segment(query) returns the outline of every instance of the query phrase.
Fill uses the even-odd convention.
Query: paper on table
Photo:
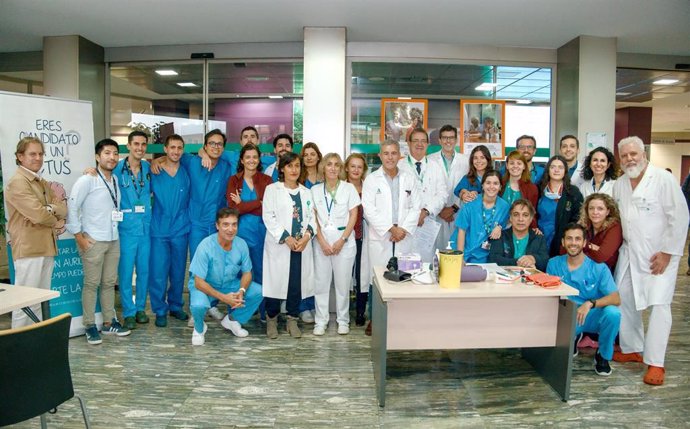
[[[431,262],[434,256],[436,239],[441,226],[440,222],[430,217],[426,217],[422,226],[417,228],[413,238],[414,248],[420,255],[423,262]]]

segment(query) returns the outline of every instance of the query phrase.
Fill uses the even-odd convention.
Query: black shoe
[[[189,319],[189,317],[187,313],[182,310],[171,310],[169,314],[178,320],[185,321]]]
[[[166,327],[167,325],[167,316],[165,315],[156,315],[155,322],[155,326],[160,327]]]
[[[578,344],[582,339],[584,335],[584,333],[579,333],[581,334],[576,334],[574,341],[573,356],[574,357],[578,356],[579,351],[578,348]]]
[[[365,315],[357,315],[355,321],[356,326],[360,327],[365,325],[366,320],[364,316]]]
[[[603,376],[607,376],[612,373],[612,369],[609,364],[609,361],[603,358],[597,349],[595,356],[595,371],[598,375]]]

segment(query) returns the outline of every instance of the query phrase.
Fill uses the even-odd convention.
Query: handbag
[[[552,288],[560,286],[561,282],[561,278],[560,277],[539,272],[539,273],[532,274],[523,276],[523,281],[527,284],[533,284],[541,287],[548,288]]]

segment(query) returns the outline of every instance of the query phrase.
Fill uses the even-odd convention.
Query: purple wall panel
[[[226,121],[229,142],[238,142],[241,129],[249,125],[255,126],[259,130],[261,143],[271,143],[275,136],[282,133],[292,134],[293,114],[293,101],[282,99],[242,99],[238,100],[215,100],[214,107],[215,114],[210,119],[222,121]]]

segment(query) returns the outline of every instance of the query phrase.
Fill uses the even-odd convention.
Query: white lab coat
[[[613,198],[618,204],[622,220],[623,240],[616,269],[616,281],[619,285],[626,271],[630,267],[636,307],[638,311],[653,305],[670,304],[673,297],[680,258],[683,254],[689,219],[687,205],[679,185],[671,174],[662,169],[649,165],[641,181],[633,192],[627,173],[617,180],[613,188]],[[650,271],[650,258],[657,252],[672,254],[670,262],[664,273],[660,275],[652,275]]]
[[[584,167],[584,163],[582,160],[578,160],[576,168],[570,180],[571,185],[578,187],[585,181],[581,174]]]
[[[392,196],[383,168],[380,168],[365,178],[362,194],[362,202],[366,224],[366,241],[368,246],[370,266],[369,274],[375,265],[384,266],[393,255],[389,229],[393,226],[392,217]],[[395,254],[408,253],[413,251],[412,246],[413,242],[412,237],[416,230],[421,206],[421,198],[418,179],[405,171],[399,169],[399,187],[398,226],[406,230],[408,234],[405,239],[397,243],[395,247]]]
[[[442,150],[428,156],[429,160],[437,163],[437,167],[442,173],[446,182],[446,197],[444,206],[453,206],[454,204],[461,208],[461,203],[460,198],[454,195],[453,191],[455,187],[459,182],[469,171],[469,157],[461,153],[456,153],[447,171],[442,154]],[[453,217],[453,222],[449,223],[442,220],[438,219],[441,223],[441,228],[437,237],[436,248],[440,250],[446,249],[454,228],[454,221],[457,216],[457,212]]]
[[[594,193],[602,193],[607,195],[612,196],[613,189],[616,179],[610,180],[603,183],[599,190],[595,191],[593,187],[593,178],[582,182],[579,186],[579,189],[583,197],[583,199],[590,195]]]
[[[293,201],[282,181],[267,186],[264,194],[262,216],[267,232],[265,239],[263,258],[264,263],[263,272],[263,297],[282,299],[287,299],[289,265],[291,252],[286,244],[278,244],[284,231],[292,232]],[[312,243],[310,242],[302,253],[301,264],[302,298],[314,296],[314,261]],[[309,225],[315,234],[317,228],[315,219],[314,204],[310,190],[300,184],[299,187],[303,217],[301,228],[303,235]]]
[[[277,161],[270,165],[269,165],[263,173],[269,176],[269,177],[273,177],[272,176],[277,167]]]

